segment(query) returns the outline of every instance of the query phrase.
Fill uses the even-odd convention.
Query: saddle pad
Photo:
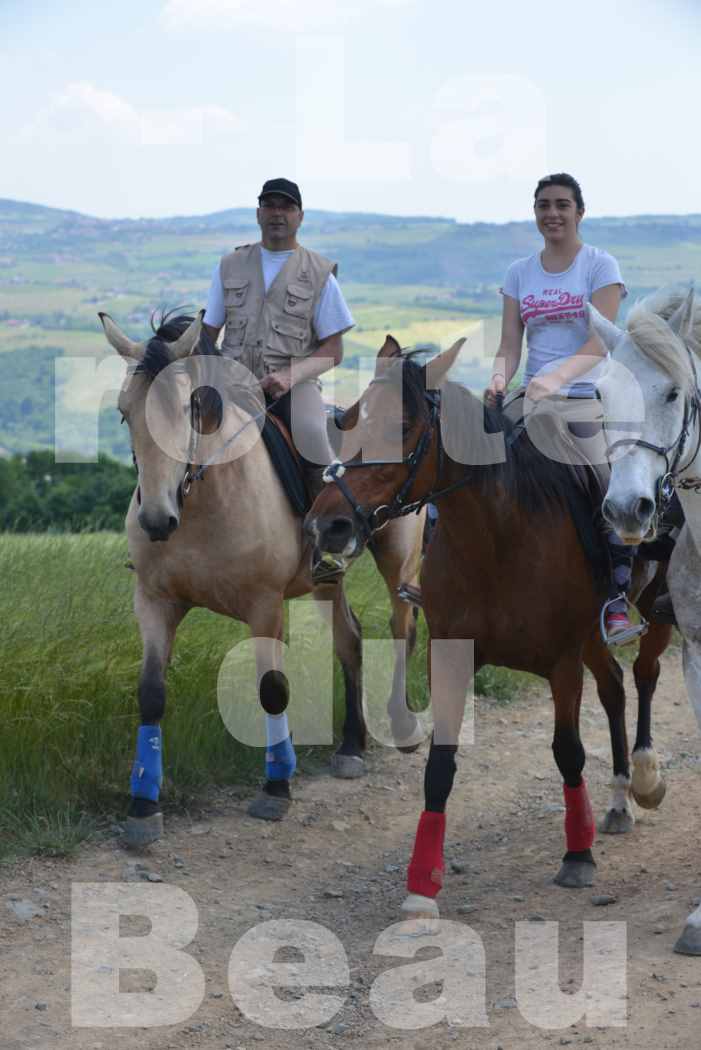
[[[262,436],[274,467],[292,507],[296,514],[303,516],[307,513],[311,505],[302,467],[298,454],[293,450],[284,423],[267,413],[262,432]]]

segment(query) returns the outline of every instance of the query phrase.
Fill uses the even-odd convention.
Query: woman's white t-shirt
[[[524,380],[525,385],[539,372],[552,370],[564,359],[574,355],[590,337],[586,306],[595,291],[611,284],[620,284],[624,298],[627,293],[617,260],[604,250],[583,244],[568,269],[560,273],[549,273],[542,266],[540,252],[512,263],[506,272],[502,292],[517,300],[526,333],[528,352]],[[595,382],[603,366],[603,362],[560,391],[573,396],[593,396]]]

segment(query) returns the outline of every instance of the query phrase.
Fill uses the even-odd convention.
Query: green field
[[[3,626],[0,651],[3,680],[0,708],[3,731],[0,742],[0,856],[26,851],[61,852],[125,814],[138,715],[136,688],[142,650],[131,605],[134,576],[124,567],[128,556],[125,537],[111,533],[56,536],[0,535],[0,622]],[[163,724],[165,768],[164,801],[168,807],[183,807],[209,785],[252,784],[263,775],[263,751],[237,743],[225,729],[217,708],[216,689],[218,671],[229,649],[248,634],[242,625],[203,610],[192,611],[179,630],[168,680],[168,706]],[[361,619],[365,638],[388,638],[389,601],[373,563],[367,555],[350,571],[348,585],[351,603]],[[529,678],[489,667],[478,674],[477,690],[508,700]],[[417,650],[410,666],[410,695],[419,708],[426,703],[425,657],[426,635],[422,619]],[[325,759],[329,748],[299,748],[302,769]],[[342,708],[341,673],[337,666],[334,690],[336,730],[340,727]]]

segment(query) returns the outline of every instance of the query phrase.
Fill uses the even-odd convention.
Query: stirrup
[[[619,631],[609,637],[606,628],[606,616],[609,608],[613,603],[623,600],[628,608],[633,609],[632,604],[624,593],[620,593],[604,603],[600,615],[600,631],[603,642],[609,647],[624,645],[644,635],[647,631],[649,626],[648,622],[641,615],[639,624],[631,624],[630,628]]]

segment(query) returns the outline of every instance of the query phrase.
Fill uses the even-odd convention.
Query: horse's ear
[[[377,356],[380,358],[395,357],[401,355],[401,348],[398,342],[391,334],[387,334],[385,341]]]
[[[616,325],[603,316],[591,303],[587,303],[588,316],[589,322],[589,330],[599,336],[604,345],[608,351],[612,352],[625,333]]]
[[[191,323],[183,334],[172,344],[171,353],[173,361],[185,358],[193,353],[199,341],[205,310],[200,310],[195,320]]]
[[[108,314],[99,311],[98,315],[102,324],[107,339],[110,344],[123,358],[140,361],[143,357],[144,349],[142,344],[135,342],[128,338]]]
[[[687,296],[667,322],[670,327],[681,340],[686,343],[692,334],[693,330],[695,287],[692,281]]]
[[[434,389],[440,386],[451,368],[457,359],[466,340],[464,337],[457,340],[451,348],[443,352],[426,364],[426,389]]]

